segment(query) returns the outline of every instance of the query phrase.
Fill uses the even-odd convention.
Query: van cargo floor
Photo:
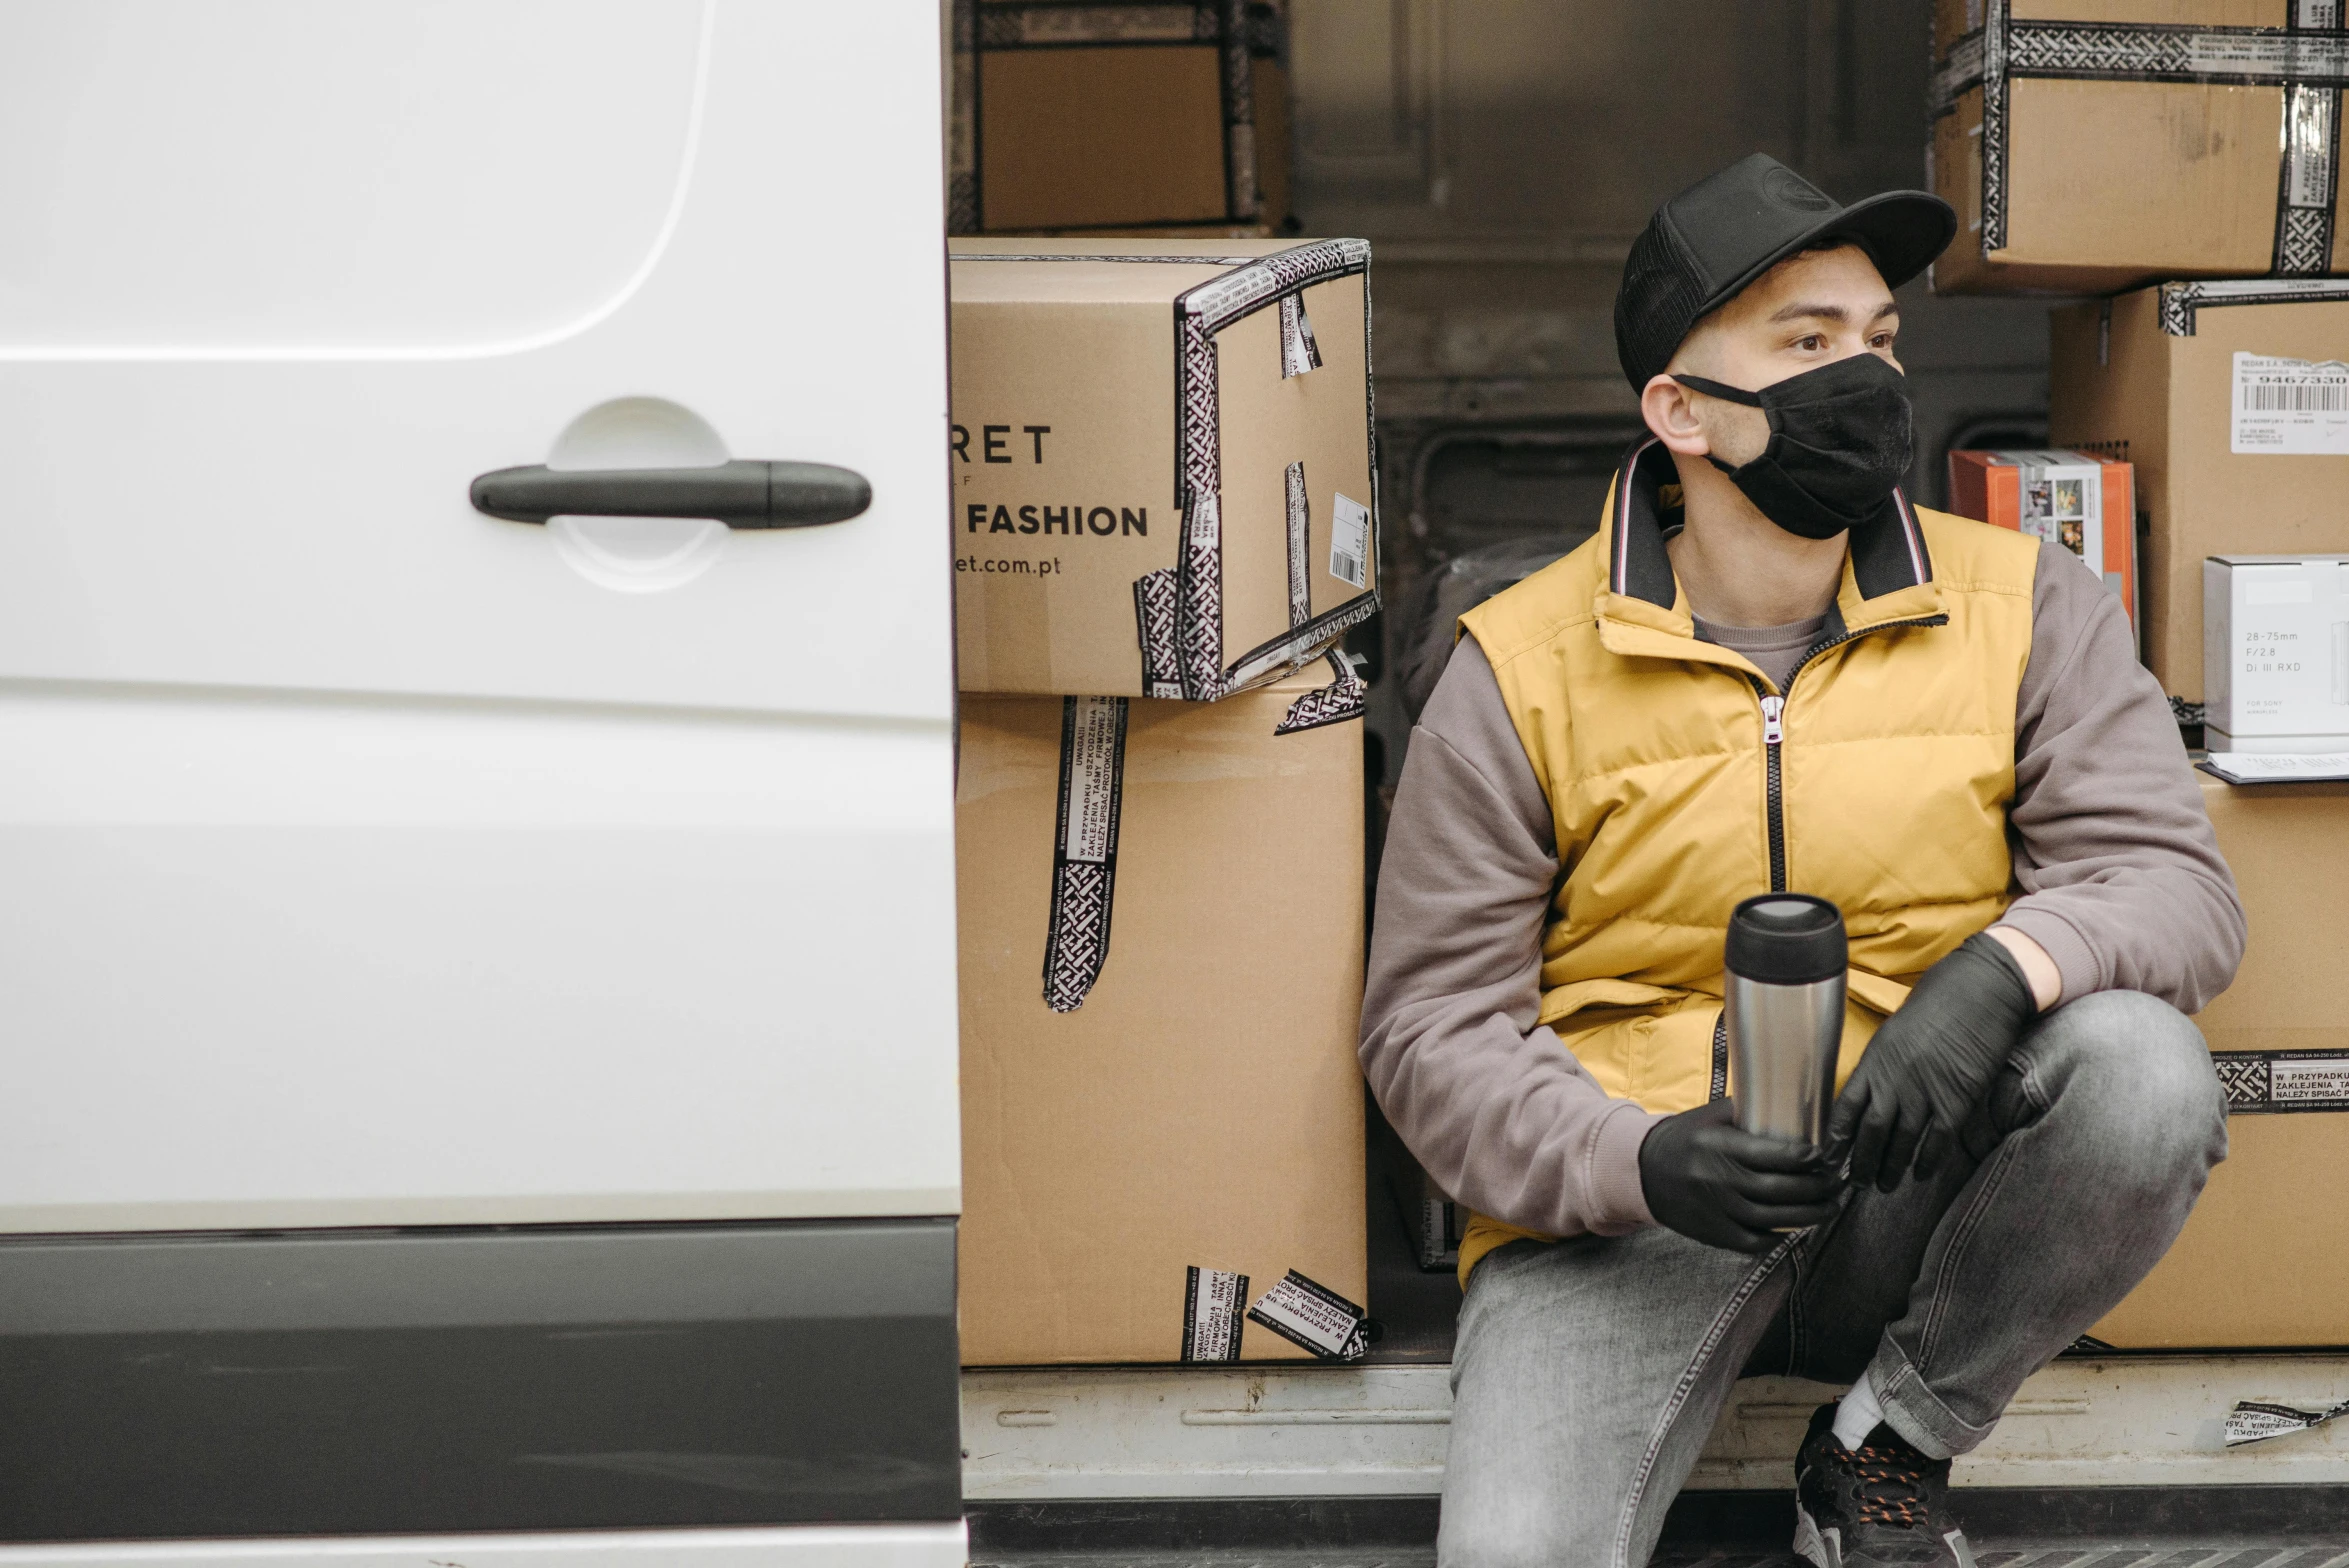
[[[2349,1546],[2311,1546],[2237,1539],[2149,1542],[1975,1543],[1978,1568],[2349,1568]],[[1433,1568],[1433,1548],[1322,1552],[1300,1550],[1111,1555],[972,1553],[973,1568]],[[1682,1547],[1661,1552],[1652,1560],[1656,1568],[1808,1568],[1792,1554]]]

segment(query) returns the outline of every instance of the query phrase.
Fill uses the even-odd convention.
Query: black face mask
[[[1903,374],[1877,354],[1864,351],[1752,392],[1677,372],[1672,379],[1699,392],[1764,410],[1771,434],[1764,451],[1752,461],[1736,468],[1710,458],[1766,517],[1791,533],[1816,540],[1877,524],[1886,514],[1886,503],[1912,461],[1913,417]]]

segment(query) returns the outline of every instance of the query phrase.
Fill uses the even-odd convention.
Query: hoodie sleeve
[[[1609,1097],[1538,1016],[1542,931],[1560,871],[1549,804],[1512,725],[1490,665],[1473,638],[1462,638],[1414,731],[1384,845],[1359,1053],[1369,1084],[1389,1119],[1432,1177],[1454,1198],[1503,1223],[1552,1236],[1618,1234],[1651,1222],[1639,1179],[1638,1148],[1656,1118],[1632,1102]]]
[[[2033,937],[2061,973],[2063,1002],[2099,990],[2128,989],[2155,995],[2192,1014],[2229,985],[2243,952],[2247,923],[2168,704],[2158,681],[2139,664],[2127,615],[2096,574],[2066,550],[2042,546],[2034,588],[2033,646],[2018,697],[2014,796],[2009,818],[2014,874],[2022,893],[1999,922]]]

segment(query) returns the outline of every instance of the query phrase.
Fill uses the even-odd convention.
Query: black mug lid
[[[1731,916],[1726,940],[1725,967],[1732,974],[1754,981],[1775,984],[1807,984],[1829,979],[1846,972],[1848,952],[1844,923],[1838,907],[1828,900],[1799,893],[1770,893],[1742,900]]]

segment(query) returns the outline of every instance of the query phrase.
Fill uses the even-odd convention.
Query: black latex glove
[[[1912,1168],[1919,1179],[1932,1175],[1957,1147],[1960,1134],[2038,1009],[2027,977],[2009,950],[1986,933],[1977,933],[1922,974],[1905,1003],[1877,1031],[1833,1108],[1828,1147],[1838,1154],[1849,1150],[1851,1183],[1891,1192]]]
[[[1733,1125],[1733,1103],[1723,1100],[1665,1118],[1650,1128],[1638,1155],[1647,1207],[1658,1222],[1705,1244],[1745,1253],[1763,1253],[1783,1239],[1776,1231],[1817,1225],[1834,1216],[1844,1180],[1816,1147],[1742,1131]]]

